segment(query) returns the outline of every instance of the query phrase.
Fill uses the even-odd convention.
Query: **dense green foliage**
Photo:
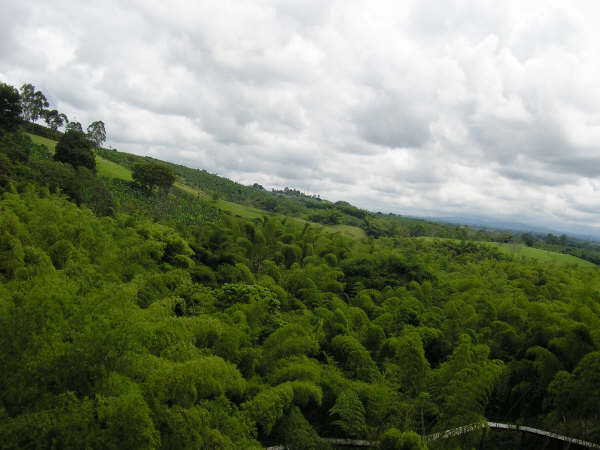
[[[4,131],[8,132],[12,132],[16,130],[20,123],[20,117],[22,110],[19,93],[14,87],[0,82],[0,133]]]
[[[218,221],[222,213],[207,202],[179,190],[174,190],[169,193],[159,191],[153,192],[140,188],[132,183],[121,180],[115,179],[106,183],[115,201],[122,212],[154,219],[178,228],[182,226],[192,225],[199,222],[204,223]]]
[[[28,131],[38,136],[57,141],[62,137],[63,133],[57,130],[53,130],[50,128],[36,123],[24,121],[23,120],[22,124]],[[76,124],[79,122],[69,122],[64,129],[68,130],[74,127],[76,128]],[[77,131],[82,131],[80,127]]]
[[[412,237],[429,236],[476,241],[488,241],[500,243],[515,243],[522,242],[534,247],[575,256],[600,265],[600,244],[579,239],[569,238],[565,235],[555,236],[551,234],[541,235],[533,233],[515,234],[500,230],[482,229],[473,229],[468,227],[432,222],[390,214],[374,213],[357,208],[346,202],[340,201],[333,203],[312,195],[307,195],[295,189],[286,188],[281,190],[266,191],[261,185],[245,186],[203,170],[193,169],[180,165],[161,162],[149,157],[145,157],[103,149],[97,149],[101,156],[132,170],[136,164],[152,162],[164,164],[172,169],[176,177],[198,190],[214,197],[261,209],[265,211],[301,218],[312,222],[333,225],[343,224],[358,227],[364,230],[367,235],[375,237],[394,236]]]
[[[132,177],[135,182],[142,187],[151,190],[156,186],[160,190],[167,190],[172,186],[175,181],[175,176],[172,169],[166,165],[152,162],[140,162],[133,165]]]
[[[56,108],[51,110],[45,110],[43,113],[43,117],[49,128],[53,131],[57,131],[59,127],[61,127],[69,121],[67,117],[64,113],[60,113]]]
[[[81,133],[75,130],[69,130],[60,139],[57,144],[54,159],[58,161],[71,164],[75,168],[80,167],[84,167],[90,170],[95,170],[96,164],[90,141]]]
[[[87,127],[87,131],[86,136],[89,140],[91,142],[98,148],[106,139],[106,134],[105,125],[103,121],[94,121]]]
[[[184,192],[151,192],[124,180],[102,181],[91,171],[52,160],[51,156],[22,133],[4,133],[0,138],[0,398],[0,438],[5,448],[255,448],[276,443],[295,448],[328,448],[318,436],[377,440],[381,448],[425,448],[417,435],[488,419],[526,424],[592,440],[600,440],[597,386],[600,379],[600,279],[596,268],[555,267],[531,260],[515,259],[493,247],[465,241],[410,238],[400,227],[393,236],[353,240],[318,226],[269,215],[252,221],[221,214],[207,201]],[[429,447],[470,448],[478,443],[477,433],[462,440],[431,443]],[[292,201],[325,202],[296,195]],[[333,206],[357,214],[348,204]],[[104,150],[120,159],[132,156]],[[273,198],[287,194],[263,193]]]
[[[45,110],[49,105],[48,101],[43,93],[35,88],[32,84],[26,83],[21,86],[20,91],[21,110],[23,119],[26,121],[31,121],[36,122],[39,118],[43,116]]]
[[[6,190],[19,189],[31,183],[47,187],[52,192],[61,192],[80,205],[84,204],[91,208],[97,215],[112,215],[115,211],[115,204],[112,196],[104,181],[98,179],[92,171],[85,167],[74,168],[71,164],[55,161],[45,146],[41,145],[34,145],[31,140],[26,134],[20,132],[16,133],[5,133],[0,136],[0,191]]]

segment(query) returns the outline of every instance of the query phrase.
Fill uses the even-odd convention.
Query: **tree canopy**
[[[8,132],[15,131],[20,123],[20,116],[22,112],[22,107],[20,101],[20,96],[18,91],[14,87],[4,83],[0,83],[0,131],[4,131]]]
[[[106,135],[105,126],[103,121],[93,121],[87,128],[87,137],[96,147],[100,147],[106,139]]]
[[[93,152],[89,140],[81,133],[75,130],[68,130],[61,138],[56,145],[54,159],[57,161],[68,163],[75,167],[83,166],[91,170],[95,170],[96,165],[94,153]]]
[[[67,117],[64,113],[60,113],[55,109],[50,110],[43,111],[43,116],[44,120],[53,131],[55,131],[60,127],[69,122]]]
[[[83,134],[83,129],[81,123],[76,121],[70,121],[72,122],[68,122],[65,127],[65,131],[78,131]]]
[[[600,440],[597,385],[600,381],[600,279],[597,267],[557,266],[500,252],[495,246],[462,240],[412,237],[403,229],[382,228],[386,221],[366,212],[380,237],[347,237],[335,228],[270,213],[247,219],[219,210],[213,202],[179,189],[159,193],[140,188],[130,181],[99,177],[78,161],[82,154],[93,159],[91,144],[81,132],[69,130],[56,146],[56,161],[46,147],[36,144],[19,128],[0,137],[0,437],[5,448],[257,448],[276,443],[294,448],[328,448],[318,437],[354,437],[378,442],[381,448],[425,448],[420,435],[490,419],[534,426],[589,440]],[[134,179],[147,188],[173,183],[174,173],[153,177],[160,163],[124,153],[98,149],[105,156],[137,168]],[[210,181],[214,192],[224,192],[226,198],[245,195],[239,185],[199,171],[168,166],[175,173]],[[363,216],[346,203],[324,206],[324,201],[293,195],[316,209],[335,209],[343,218]],[[448,448],[475,448],[482,434],[445,441]],[[420,232],[459,233],[456,228],[422,221]],[[249,188],[258,201],[279,196]],[[503,448],[517,448],[519,436],[502,442]]]
[[[171,168],[163,164],[152,162],[142,162],[134,165],[132,175],[133,180],[141,186],[150,190],[154,187],[157,187],[161,190],[167,190],[172,186],[175,181],[175,176]]]
[[[36,122],[41,117],[43,117],[43,111],[50,105],[43,93],[35,88],[32,84],[26,83],[21,86],[21,103],[23,119],[27,121],[31,121]]]

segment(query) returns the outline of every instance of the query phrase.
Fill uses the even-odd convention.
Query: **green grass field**
[[[273,215],[268,212],[260,209],[223,200],[216,200],[214,205],[218,208],[228,212],[235,216],[238,216],[251,219],[264,217],[266,215]]]
[[[514,244],[506,243],[502,244],[494,243],[488,243],[488,245],[492,245],[497,247],[503,253],[515,256],[520,256],[528,258],[533,258],[540,261],[548,262],[560,265],[575,265],[581,267],[596,267],[593,263],[571,255],[549,251],[541,249],[526,246],[522,244]]]
[[[45,146],[52,152],[50,153],[54,153],[56,144],[57,144],[57,141],[43,137],[35,135],[30,133],[26,133],[31,139],[34,143],[35,144],[40,144]]]
[[[131,171],[127,168],[98,156],[96,156],[96,163],[98,175],[109,178],[116,178],[128,181],[132,181]],[[51,153],[54,153],[57,141],[29,133],[27,134],[35,144],[40,144],[46,146]]]
[[[341,224],[342,225],[324,225],[325,229],[334,232],[338,232],[348,237],[355,239],[365,239],[367,236],[364,230],[358,227],[354,226]]]
[[[179,181],[174,182],[174,187],[193,195],[198,195],[202,198],[207,198],[206,194],[200,190],[192,187],[188,185],[184,184]]]
[[[531,258],[540,261],[562,266],[595,267],[595,264],[574,256],[545,250],[526,246],[523,244],[501,243],[472,241],[466,241],[482,245],[493,246],[503,253],[509,255],[516,257]],[[460,242],[456,239],[425,237],[415,238],[428,241],[439,240],[444,240]]]
[[[214,206],[233,215],[251,219],[257,218],[261,218],[266,215],[273,215],[270,213],[260,209],[223,200],[213,200]],[[201,190],[185,184],[179,181],[174,183],[174,187],[175,187],[188,193],[199,197],[205,200],[210,200],[209,196]]]
[[[132,180],[132,174],[130,170],[118,164],[111,161],[105,159],[99,156],[96,156],[96,166],[98,175],[108,178],[115,178],[130,181]]]

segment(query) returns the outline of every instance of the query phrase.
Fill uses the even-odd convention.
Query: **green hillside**
[[[32,143],[43,145],[47,147],[52,153],[54,152],[57,141],[30,133],[26,133],[26,135],[34,142]]]
[[[291,190],[276,192],[244,186],[202,171],[164,163],[177,176],[173,189],[131,182],[134,164],[153,160],[106,149],[96,150],[96,172],[79,163],[78,152],[90,155],[87,141],[75,149],[67,162],[54,161],[51,141],[0,128],[0,436],[3,448],[258,449],[273,445],[312,449],[334,449],[321,437],[367,439],[382,448],[427,448],[419,436],[488,420],[527,425],[592,441],[600,441],[597,386],[600,363],[600,269],[575,257],[513,243],[483,242],[482,238],[510,239],[505,234],[368,212],[344,202],[333,203]],[[483,435],[481,431],[427,444],[431,448],[490,448],[540,448],[546,442],[514,436]]]
[[[478,242],[477,245],[489,246],[497,249],[504,254],[508,255],[515,258],[530,258],[539,261],[548,263],[559,266],[596,267],[593,263],[571,255],[530,247],[523,244],[511,243]],[[447,241],[459,244],[461,241],[454,239],[450,239],[427,237],[421,237],[420,240],[435,241]]]
[[[128,154],[121,154],[117,157],[114,156],[115,152],[100,149],[100,154],[105,156],[96,155],[96,166],[99,175],[110,179],[118,179],[132,182],[131,169],[134,163],[145,159]],[[251,219],[260,219],[266,215],[275,215],[275,212],[221,199],[216,199],[211,203],[219,209],[236,216]],[[341,225],[322,225],[327,231],[337,232],[350,237],[361,239],[366,237],[365,233],[360,227],[339,224]],[[207,200],[210,196],[200,189],[186,183],[187,179],[180,176],[180,180],[174,184],[176,188],[199,198]],[[44,145],[53,153],[57,141],[28,133],[34,143]],[[308,221],[300,218],[291,217],[288,219],[302,225]],[[180,166],[174,166],[179,168],[179,172],[186,174],[191,170]],[[222,179],[222,185],[230,185],[229,180]],[[123,162],[128,161],[127,165],[118,164],[115,160]],[[111,156],[112,160],[104,158]],[[210,176],[217,179],[220,177]]]
[[[573,265],[583,267],[595,267],[594,263],[582,259],[568,254],[559,253],[527,246],[522,244],[498,244],[494,244],[504,253],[513,256],[519,256],[527,258],[532,258],[540,261],[553,263],[559,265]]]
[[[130,170],[122,166],[100,156],[96,156],[96,163],[99,176],[100,175],[109,178],[116,178],[131,181],[132,179]],[[52,153],[54,153],[57,141],[44,137],[35,135],[31,133],[27,133],[33,142],[33,143],[43,145]]]
[[[97,170],[99,175],[107,178],[116,179],[121,179],[127,181],[132,181],[132,175],[130,170],[109,160],[107,160],[99,156],[96,156],[96,164]]]
[[[273,215],[273,212],[236,202],[220,199],[219,196],[227,197],[229,192],[237,192],[237,198],[242,199],[246,198],[239,191],[249,191],[255,194],[254,189],[243,186],[226,179],[201,171],[166,163],[175,168],[180,180],[174,184],[176,188],[202,199],[208,200],[211,196],[206,192],[211,192],[209,188],[225,190],[211,191],[219,194],[212,204],[219,209],[235,216],[250,219],[260,219],[266,215]],[[572,255],[527,246],[523,244],[513,243],[496,243],[488,242],[484,244],[494,246],[509,256],[530,258],[558,265],[573,265],[592,268],[595,264]],[[96,156],[97,171],[100,176],[128,181],[132,181],[130,168],[137,162],[147,159],[134,155],[101,149],[99,153],[105,156]],[[339,224],[323,226],[326,230],[339,232],[346,236],[358,239],[366,238],[366,232],[358,226]],[[34,143],[45,145],[48,149],[53,150],[57,141],[35,135],[29,134]],[[291,217],[288,219],[300,224],[307,223],[305,219]],[[435,239],[429,236],[422,239]],[[440,239],[452,239],[450,238],[436,238]]]

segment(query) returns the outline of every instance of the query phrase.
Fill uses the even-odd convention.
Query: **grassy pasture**
[[[349,225],[339,224],[341,225],[326,225],[324,226],[327,230],[341,233],[341,234],[354,239],[365,239],[367,236],[364,230],[358,227]]]
[[[553,263],[557,265],[575,265],[581,267],[595,267],[593,263],[571,255],[549,251],[531,247],[521,244],[515,244],[505,243],[501,244],[497,243],[488,243],[488,245],[494,245],[502,252],[506,254],[528,258],[532,258],[541,261]]]
[[[109,178],[116,178],[131,181],[132,179],[130,170],[122,166],[99,156],[96,156],[96,163],[98,175]],[[29,133],[27,134],[35,144],[40,144],[45,146],[52,153],[54,154],[57,141]]]
[[[105,159],[99,156],[96,156],[96,166],[98,175],[108,178],[115,178],[130,181],[132,180],[132,174],[130,170],[122,166],[111,161]]]
[[[593,263],[574,256],[545,250],[526,246],[525,244],[502,243],[473,241],[466,241],[481,245],[485,245],[497,248],[502,253],[516,257],[531,258],[536,260],[561,266],[596,267]],[[431,241],[436,240],[444,240],[456,242],[460,242],[459,240],[446,238],[424,237],[419,237],[415,239],[418,239]]]
[[[34,144],[40,144],[46,146],[51,153],[54,153],[56,144],[57,144],[57,141],[43,137],[35,135],[30,133],[26,133],[31,139],[32,140]]]

